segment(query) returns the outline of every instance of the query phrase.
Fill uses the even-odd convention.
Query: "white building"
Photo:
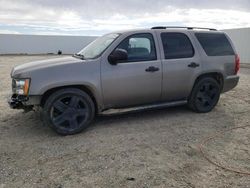
[[[224,30],[232,40],[238,53],[240,57],[241,63],[250,63],[250,28],[241,28],[239,29],[232,29]]]
[[[43,54],[52,53],[56,54],[60,49],[63,54],[71,54],[75,53],[79,51],[89,43],[97,37],[85,36],[54,36],[32,35],[22,35],[4,34],[0,34],[0,54]],[[238,29],[232,29],[224,30],[231,38],[241,59],[241,63],[250,63],[250,28],[242,28]]]
[[[0,34],[0,54],[45,54],[52,53],[56,54],[60,50],[64,54],[72,54],[78,52],[84,47],[96,38],[97,37],[87,36],[57,36],[35,35],[24,35],[4,34]]]

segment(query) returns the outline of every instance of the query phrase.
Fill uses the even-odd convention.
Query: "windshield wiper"
[[[84,60],[84,55],[77,53],[76,53],[72,56],[75,57],[79,58],[83,60]]]

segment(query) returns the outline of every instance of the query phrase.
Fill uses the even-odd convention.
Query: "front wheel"
[[[200,113],[205,113],[210,111],[215,107],[219,100],[220,96],[220,86],[218,82],[213,78],[209,77],[207,77],[199,80],[195,85],[189,98],[188,102],[188,106],[193,110]]]
[[[67,88],[65,89],[59,90],[49,96],[45,103],[43,111],[43,118],[46,124],[54,130],[59,134],[64,135],[68,135],[75,134],[80,132],[87,127],[94,117],[95,111],[94,103],[88,94],[79,89],[71,88]]]

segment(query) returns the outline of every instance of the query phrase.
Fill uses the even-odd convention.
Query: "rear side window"
[[[189,39],[185,34],[181,33],[162,33],[161,36],[162,41],[164,50],[165,59],[171,59],[186,58],[193,57],[194,55],[194,49]]]
[[[220,56],[235,55],[234,51],[230,43],[224,33],[195,33],[196,36],[201,45],[208,56]]]

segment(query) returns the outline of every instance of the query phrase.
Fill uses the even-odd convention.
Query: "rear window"
[[[194,50],[192,45],[189,39],[185,34],[181,33],[172,33],[168,32],[170,33],[162,33],[161,36],[162,41],[164,50],[165,59],[174,59],[185,58],[189,58],[194,56]]]
[[[235,55],[234,51],[230,43],[225,35],[226,34],[220,33],[195,33],[196,36],[201,45],[208,56],[220,56]]]

